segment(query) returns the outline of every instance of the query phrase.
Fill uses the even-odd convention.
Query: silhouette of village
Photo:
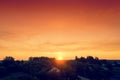
[[[100,60],[99,58],[95,57],[95,58],[91,56],[84,57],[80,57],[80,58],[76,56],[74,60],[56,60],[55,58],[41,57],[30,57],[29,60],[16,60],[12,57],[6,57],[2,60],[0,62],[0,80],[120,80],[120,61],[118,60]]]

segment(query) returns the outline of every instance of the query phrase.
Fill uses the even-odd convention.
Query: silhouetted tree
[[[2,62],[4,66],[7,66],[14,63],[14,58],[12,57],[5,57],[3,61]]]
[[[55,60],[55,58],[41,57],[30,57],[29,60],[25,61],[18,61],[20,60],[15,61],[13,57],[6,57],[1,61],[0,62],[0,78],[6,77],[7,76],[12,75],[16,76],[17,72],[19,76],[14,80],[18,79],[16,80],[81,80],[77,78],[79,77],[77,76],[81,76],[86,77],[92,80],[105,80],[109,79],[112,75],[112,73],[114,70],[114,68],[112,67],[119,67],[119,64],[114,62],[114,64],[117,66],[113,66],[112,63],[107,61],[108,60],[99,60],[99,58],[95,57],[95,58],[91,56],[86,57],[88,58],[80,57],[81,58],[75,57],[75,60],[66,60],[65,59],[64,64],[58,65]],[[61,71],[58,72],[54,71],[50,72],[51,69],[55,67],[57,68]],[[22,76],[19,74],[23,74]]]
[[[78,60],[80,60],[80,62],[86,62],[86,58],[82,57]]]

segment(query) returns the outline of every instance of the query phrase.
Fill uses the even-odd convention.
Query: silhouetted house
[[[56,68],[58,67],[54,67],[47,72],[49,73],[53,72],[56,73],[60,73],[61,72],[60,69]]]
[[[82,76],[78,76],[79,79],[82,80],[91,80],[87,78]]]
[[[48,76],[49,80],[61,80],[61,70],[56,67],[54,67],[48,71]]]

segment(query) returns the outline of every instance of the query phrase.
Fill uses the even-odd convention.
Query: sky
[[[28,59],[28,57],[33,56],[41,56],[54,57],[56,58],[62,56],[64,60],[65,59],[74,59],[75,57],[76,56],[81,57],[79,56],[84,56],[85,57],[90,55],[95,57],[95,56],[100,58],[101,59],[120,59],[120,0],[0,0],[0,59],[2,59],[6,56],[12,56],[16,58],[17,59]]]

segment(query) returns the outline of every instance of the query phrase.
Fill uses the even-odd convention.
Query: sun
[[[59,56],[56,58],[56,62],[58,66],[60,66],[64,64],[65,62],[63,58],[63,56]]]
[[[56,59],[59,60],[63,60],[63,58],[64,57],[60,56]]]

